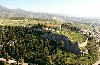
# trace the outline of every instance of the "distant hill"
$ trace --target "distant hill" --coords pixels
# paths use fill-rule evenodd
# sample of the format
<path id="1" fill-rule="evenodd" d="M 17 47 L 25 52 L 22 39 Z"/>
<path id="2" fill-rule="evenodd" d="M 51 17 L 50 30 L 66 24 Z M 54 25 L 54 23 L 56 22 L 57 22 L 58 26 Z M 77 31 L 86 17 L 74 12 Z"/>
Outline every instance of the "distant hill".
<path id="1" fill-rule="evenodd" d="M 20 9 L 11 9 L 4 7 L 1 5 L 0 6 L 0 17 L 6 18 L 13 17 L 24 17 L 31 18 L 35 18 L 48 19 L 52 19 L 53 15 L 46 13 L 38 13 L 27 11 Z"/>
<path id="2" fill-rule="evenodd" d="M 67 22 L 72 22 L 85 23 L 99 23 L 100 21 L 100 19 L 95 19 L 91 18 L 93 19 L 89 18 L 81 18 L 77 17 L 67 16 L 56 14 L 42 13 L 40 11 L 40 13 L 28 11 L 23 10 L 18 8 L 16 9 L 10 9 L 5 7 L 1 5 L 0 6 L 0 18 L 4 18 L 15 17 L 20 17 L 33 18 L 46 19 L 53 20 L 57 20 Z"/>

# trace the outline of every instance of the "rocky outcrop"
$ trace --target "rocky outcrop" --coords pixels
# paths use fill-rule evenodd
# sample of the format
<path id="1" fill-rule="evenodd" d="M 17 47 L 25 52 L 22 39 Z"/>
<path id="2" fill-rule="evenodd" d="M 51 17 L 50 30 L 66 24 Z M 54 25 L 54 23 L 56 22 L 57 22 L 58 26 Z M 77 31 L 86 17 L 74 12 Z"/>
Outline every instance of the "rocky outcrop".
<path id="1" fill-rule="evenodd" d="M 87 40 L 84 42 L 78 44 L 79 47 L 81 48 L 86 46 L 88 42 L 88 37 Z"/>

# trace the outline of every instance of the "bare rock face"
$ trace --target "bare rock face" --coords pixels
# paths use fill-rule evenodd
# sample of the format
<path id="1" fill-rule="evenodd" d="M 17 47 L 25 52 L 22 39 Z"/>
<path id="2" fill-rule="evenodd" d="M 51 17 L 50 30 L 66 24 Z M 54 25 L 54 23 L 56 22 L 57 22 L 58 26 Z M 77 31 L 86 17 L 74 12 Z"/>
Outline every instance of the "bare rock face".
<path id="1" fill-rule="evenodd" d="M 85 42 L 81 43 L 80 43 L 77 45 L 81 48 L 86 46 L 88 42 L 88 38 Z"/>

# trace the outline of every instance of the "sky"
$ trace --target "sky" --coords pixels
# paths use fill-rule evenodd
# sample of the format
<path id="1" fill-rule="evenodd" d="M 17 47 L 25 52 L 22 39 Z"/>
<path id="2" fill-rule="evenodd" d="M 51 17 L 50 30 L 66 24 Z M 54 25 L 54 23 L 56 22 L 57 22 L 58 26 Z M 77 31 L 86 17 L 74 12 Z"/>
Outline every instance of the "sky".
<path id="1" fill-rule="evenodd" d="M 27 11 L 40 12 L 52 13 L 56 13 L 57 15 L 57 13 L 65 15 L 75 16 L 80 17 L 100 17 L 100 0 L 0 0 L 0 5 L 4 6 L 8 8 L 14 9 L 19 8 Z"/>

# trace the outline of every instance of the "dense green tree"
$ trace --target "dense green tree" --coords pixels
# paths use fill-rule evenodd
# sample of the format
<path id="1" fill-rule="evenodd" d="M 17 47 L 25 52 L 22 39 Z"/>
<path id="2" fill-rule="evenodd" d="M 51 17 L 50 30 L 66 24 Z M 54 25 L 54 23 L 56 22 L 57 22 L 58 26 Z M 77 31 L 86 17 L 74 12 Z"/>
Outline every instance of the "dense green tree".
<path id="1" fill-rule="evenodd" d="M 42 65 L 72 65 L 70 64 L 74 65 L 78 65 L 76 64 L 80 65 L 83 64 L 87 65 L 92 64 L 97 60 L 98 52 L 97 53 L 98 48 L 96 46 L 93 42 L 89 42 L 86 48 L 88 50 L 88 54 L 83 55 L 83 56 L 72 53 L 66 51 L 65 47 L 65 43 L 62 40 L 58 42 L 55 40 L 46 39 L 42 37 L 44 34 L 48 34 L 50 35 L 53 33 L 47 31 L 42 28 L 44 26 L 40 24 L 30 27 L 16 26 L 11 27 L 13 26 L 0 26 L 0 44 L 3 45 L 2 52 L 2 57 L 6 57 L 7 58 L 9 56 L 14 58 L 18 61 L 20 59 L 24 59 L 24 62 Z M 81 38 L 77 35 L 80 35 L 81 36 L 79 32 L 76 34 L 76 38 Z M 41 29 L 45 31 L 37 31 L 33 29 Z M 70 34 L 73 38 L 73 34 L 75 33 L 71 33 L 71 29 L 70 32 L 67 33 Z M 74 29 L 73 27 L 71 28 L 73 30 Z M 70 25 L 72 24 L 67 24 Z"/>

